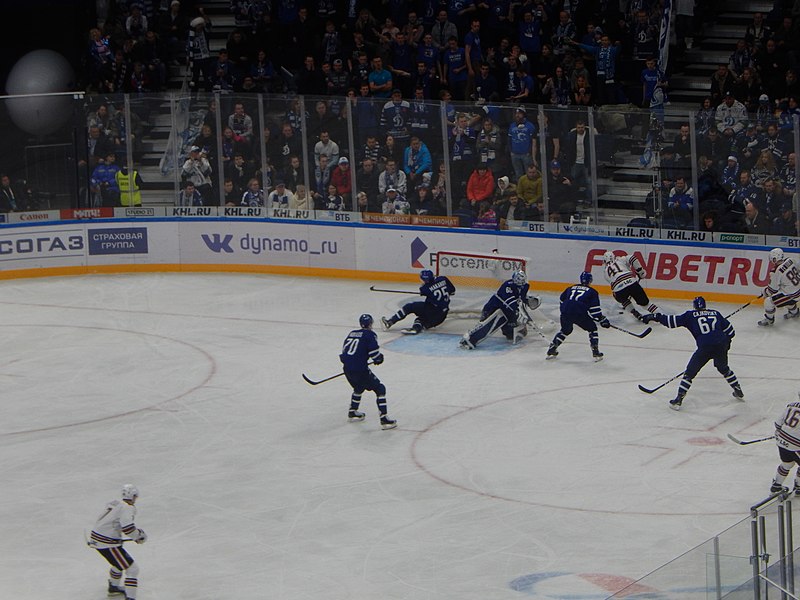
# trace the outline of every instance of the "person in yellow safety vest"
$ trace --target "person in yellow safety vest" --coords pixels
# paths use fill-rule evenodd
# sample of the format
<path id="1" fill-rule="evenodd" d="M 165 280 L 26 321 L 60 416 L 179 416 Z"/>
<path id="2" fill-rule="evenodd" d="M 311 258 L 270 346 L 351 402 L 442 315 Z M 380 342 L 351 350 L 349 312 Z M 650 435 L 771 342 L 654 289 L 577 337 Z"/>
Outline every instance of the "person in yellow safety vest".
<path id="1" fill-rule="evenodd" d="M 138 172 L 134 168 L 132 175 L 128 173 L 127 166 L 123 166 L 120 171 L 116 173 L 115 177 L 120 192 L 119 194 L 121 206 L 142 206 L 141 193 L 142 179 Z"/>

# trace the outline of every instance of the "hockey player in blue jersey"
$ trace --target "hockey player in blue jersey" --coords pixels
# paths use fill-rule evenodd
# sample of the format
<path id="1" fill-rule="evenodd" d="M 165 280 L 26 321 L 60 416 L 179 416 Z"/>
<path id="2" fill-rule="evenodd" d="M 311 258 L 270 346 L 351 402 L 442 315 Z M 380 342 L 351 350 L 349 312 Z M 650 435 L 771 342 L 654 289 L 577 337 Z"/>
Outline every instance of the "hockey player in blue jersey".
<path id="1" fill-rule="evenodd" d="M 367 390 L 374 391 L 376 395 L 382 429 L 391 429 L 397 426 L 396 420 L 390 419 L 387 414 L 386 393 L 386 388 L 369 368 L 370 364 L 379 365 L 383 363 L 384 359 L 379 347 L 376 333 L 372 330 L 373 318 L 370 314 L 362 314 L 359 319 L 360 329 L 356 329 L 350 332 L 343 342 L 340 358 L 345 376 L 353 389 L 348 416 L 349 421 L 363 421 L 365 417 L 364 413 L 358 410 L 363 392 Z"/>
<path id="2" fill-rule="evenodd" d="M 400 321 L 410 314 L 417 315 L 412 327 L 403 329 L 403 333 L 417 335 L 425 329 L 429 329 L 440 325 L 446 318 L 449 310 L 450 296 L 456 292 L 455 288 L 451 281 L 445 276 L 435 277 L 432 270 L 421 270 L 420 277 L 423 283 L 419 289 L 420 296 L 424 296 L 424 300 L 406 303 L 393 316 L 381 318 L 384 329 L 388 330 L 391 326 Z"/>
<path id="3" fill-rule="evenodd" d="M 648 323 L 654 320 L 669 328 L 686 327 L 696 340 L 697 348 L 689 360 L 678 390 L 676 398 L 670 401 L 670 409 L 679 410 L 695 376 L 711 360 L 732 388 L 734 398 L 742 400 L 744 395 L 736 376 L 728 364 L 728 352 L 735 333 L 733 326 L 722 314 L 715 310 L 707 308 L 704 297 L 697 296 L 693 301 L 693 309 L 678 315 L 668 315 L 660 313 L 643 315 L 643 322 Z"/>
<path id="4" fill-rule="evenodd" d="M 555 336 L 548 349 L 546 359 L 552 359 L 558 356 L 558 348 L 571 333 L 576 325 L 588 332 L 593 357 L 595 361 L 601 361 L 604 355 L 599 350 L 599 340 L 597 324 L 604 328 L 610 327 L 610 322 L 602 313 L 598 292 L 590 286 L 593 280 L 592 274 L 588 272 L 581 272 L 579 279 L 580 283 L 569 287 L 562 292 L 560 299 L 560 330 Z"/>
<path id="5" fill-rule="evenodd" d="M 517 270 L 513 273 L 511 279 L 504 281 L 484 306 L 482 310 L 480 322 L 471 330 L 465 334 L 459 344 L 463 348 L 472 350 L 483 340 L 496 330 L 500 329 L 505 337 L 513 343 L 517 343 L 527 332 L 524 323 L 520 324 L 520 303 L 524 303 L 534 310 L 540 305 L 537 297 L 528 298 L 529 286 L 525 272 Z"/>

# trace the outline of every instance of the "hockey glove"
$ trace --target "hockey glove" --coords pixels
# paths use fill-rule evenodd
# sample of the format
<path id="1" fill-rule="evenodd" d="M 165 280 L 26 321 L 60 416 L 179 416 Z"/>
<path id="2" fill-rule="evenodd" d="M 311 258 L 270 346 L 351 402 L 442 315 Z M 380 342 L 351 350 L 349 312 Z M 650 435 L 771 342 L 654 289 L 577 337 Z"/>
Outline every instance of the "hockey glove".
<path id="1" fill-rule="evenodd" d="M 373 364 L 375 365 L 379 365 L 383 363 L 384 361 L 384 355 L 380 354 L 373 358 Z"/>
<path id="2" fill-rule="evenodd" d="M 141 544 L 145 543 L 147 539 L 147 535 L 144 530 L 138 528 L 132 538 L 137 544 Z"/>
<path id="3" fill-rule="evenodd" d="M 646 313 L 648 314 L 644 314 L 641 318 L 641 321 L 646 324 L 648 324 L 652 321 L 657 319 L 656 315 L 651 313 Z"/>
<path id="4" fill-rule="evenodd" d="M 531 296 L 527 298 L 527 304 L 530 310 L 536 310 L 541 305 L 541 301 L 539 297 L 535 296 Z"/>
<path id="5" fill-rule="evenodd" d="M 605 317 L 599 321 L 600 326 L 603 328 L 610 328 L 611 326 L 610 321 Z"/>

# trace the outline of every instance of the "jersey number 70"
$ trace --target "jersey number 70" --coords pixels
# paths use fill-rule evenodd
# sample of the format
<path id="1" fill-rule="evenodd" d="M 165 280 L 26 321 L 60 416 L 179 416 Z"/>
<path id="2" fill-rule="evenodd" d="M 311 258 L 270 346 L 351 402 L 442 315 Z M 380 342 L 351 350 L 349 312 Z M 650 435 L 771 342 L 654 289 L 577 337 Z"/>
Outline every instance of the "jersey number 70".
<path id="1" fill-rule="evenodd" d="M 353 356 L 352 355 L 356 354 L 359 342 L 359 338 L 352 338 L 348 337 L 343 344 L 343 353 Z"/>

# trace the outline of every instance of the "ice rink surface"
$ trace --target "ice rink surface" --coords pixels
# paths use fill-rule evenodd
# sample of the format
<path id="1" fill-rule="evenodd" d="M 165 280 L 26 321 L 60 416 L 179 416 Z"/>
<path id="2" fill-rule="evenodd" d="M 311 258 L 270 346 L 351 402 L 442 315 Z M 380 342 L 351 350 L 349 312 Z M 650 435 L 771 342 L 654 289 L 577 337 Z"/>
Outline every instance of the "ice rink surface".
<path id="1" fill-rule="evenodd" d="M 364 396 L 365 423 L 347 423 L 350 389 L 343 377 L 312 388 L 301 379 L 301 372 L 316 380 L 337 373 L 340 343 L 363 312 L 388 316 L 406 297 L 369 291 L 369 282 L 267 276 L 163 274 L 8 281 L 0 283 L 2 418 L 0 422 L 0 598 L 19 600 L 106 599 L 106 563 L 84 542 L 84 533 L 125 482 L 140 487 L 138 524 L 150 535 L 147 544 L 128 548 L 141 566 L 139 600 L 378 600 L 507 600 L 537 598 L 588 600 L 603 598 L 747 516 L 749 506 L 766 495 L 778 458 L 773 442 L 738 447 L 726 439 L 727 432 L 747 438 L 768 435 L 786 403 L 798 397 L 797 342 L 800 323 L 780 319 L 773 330 L 758 329 L 759 304 L 735 314 L 731 363 L 747 395 L 744 403 L 731 399 L 728 385 L 709 364 L 696 380 L 680 412 L 667 409 L 678 380 L 650 396 L 638 391 L 637 383 L 653 387 L 682 371 L 695 345 L 687 330 L 660 327 L 641 340 L 614 330 L 600 330 L 603 362 L 593 363 L 586 334 L 578 329 L 561 348 L 558 360 L 544 361 L 547 342 L 534 333 L 514 348 L 497 336 L 471 353 L 457 348 L 458 337 L 472 325 L 471 320 L 449 319 L 440 329 L 415 337 L 377 330 L 387 361 L 374 370 L 387 386 L 389 411 L 400 427 L 382 432 L 372 393 Z M 604 295 L 604 309 L 614 323 L 638 332 L 643 328 Z M 555 295 L 543 294 L 543 316 L 558 319 Z M 662 302 L 671 313 L 689 309 L 690 302 Z M 739 306 L 709 304 L 727 315 Z"/>

